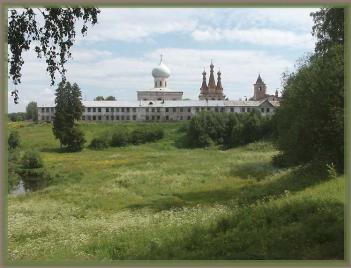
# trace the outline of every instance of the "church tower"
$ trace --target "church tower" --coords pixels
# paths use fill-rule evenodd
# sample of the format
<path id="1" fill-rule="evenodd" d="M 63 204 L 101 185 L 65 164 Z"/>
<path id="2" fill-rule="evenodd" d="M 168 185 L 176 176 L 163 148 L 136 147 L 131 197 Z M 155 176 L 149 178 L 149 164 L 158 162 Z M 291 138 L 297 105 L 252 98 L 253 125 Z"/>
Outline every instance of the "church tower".
<path id="1" fill-rule="evenodd" d="M 254 93 L 253 100 L 260 100 L 265 98 L 266 96 L 266 85 L 263 81 L 260 75 L 260 73 L 255 84 L 254 85 Z"/>
<path id="2" fill-rule="evenodd" d="M 210 73 L 208 85 L 207 86 L 206 79 L 206 74 L 205 69 L 202 74 L 203 76 L 202 87 L 201 85 L 200 91 L 199 100 L 224 100 L 225 96 L 223 94 L 223 89 L 221 81 L 221 73 L 219 70 L 217 74 L 218 75 L 217 80 L 217 85 L 216 83 L 214 75 L 214 66 L 211 59 L 210 69 Z"/>

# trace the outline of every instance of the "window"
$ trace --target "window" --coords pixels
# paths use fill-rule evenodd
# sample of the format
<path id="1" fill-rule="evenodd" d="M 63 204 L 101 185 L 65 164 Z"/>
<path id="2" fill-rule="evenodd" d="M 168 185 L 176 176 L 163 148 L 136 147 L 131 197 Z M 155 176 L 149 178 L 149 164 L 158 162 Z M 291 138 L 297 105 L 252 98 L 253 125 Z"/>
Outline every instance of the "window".
<path id="1" fill-rule="evenodd" d="M 121 112 L 124 112 L 124 108 L 121 108 Z"/>
<path id="2" fill-rule="evenodd" d="M 270 108 L 266 108 L 266 112 L 269 113 L 270 112 Z"/>
<path id="3" fill-rule="evenodd" d="M 167 87 L 167 81 L 165 81 L 165 87 Z"/>
<path id="4" fill-rule="evenodd" d="M 166 108 L 165 111 L 168 112 L 169 112 L 169 108 Z"/>
<path id="5" fill-rule="evenodd" d="M 201 111 L 204 111 L 206 109 L 203 107 L 202 106 Z"/>
<path id="6" fill-rule="evenodd" d="M 133 115 L 133 120 L 136 120 L 136 115 Z"/>
<path id="7" fill-rule="evenodd" d="M 164 118 L 167 120 L 169 120 L 169 116 L 168 115 Z"/>
<path id="8" fill-rule="evenodd" d="M 261 112 L 264 113 L 264 108 L 261 108 Z"/>
<path id="9" fill-rule="evenodd" d="M 180 116 L 180 120 L 183 120 L 183 116 Z"/>
<path id="10" fill-rule="evenodd" d="M 111 119 L 112 120 L 114 120 L 114 116 L 112 114 Z"/>
<path id="11" fill-rule="evenodd" d="M 101 108 L 98 108 L 98 112 L 101 112 Z"/>
<path id="12" fill-rule="evenodd" d="M 128 116 L 130 115 L 126 116 L 126 120 L 130 120 L 130 116 Z"/>
<path id="13" fill-rule="evenodd" d="M 160 116 L 157 116 L 157 120 L 160 120 Z"/>
<path id="14" fill-rule="evenodd" d="M 120 117 L 118 116 L 116 116 L 116 120 L 120 120 Z"/>
<path id="15" fill-rule="evenodd" d="M 180 108 L 180 112 L 183 112 L 183 108 Z"/>
<path id="16" fill-rule="evenodd" d="M 107 114 L 106 116 L 106 120 L 109 120 L 109 116 Z"/>
<path id="17" fill-rule="evenodd" d="M 96 120 L 96 116 L 93 116 L 93 120 L 95 121 Z"/>
<path id="18" fill-rule="evenodd" d="M 49 108 L 46 108 L 46 112 L 49 112 Z"/>
<path id="19" fill-rule="evenodd" d="M 121 116 L 121 120 L 124 120 L 124 116 Z"/>
<path id="20" fill-rule="evenodd" d="M 51 112 L 54 112 L 54 107 L 52 107 L 51 110 Z"/>
<path id="21" fill-rule="evenodd" d="M 106 108 L 106 112 L 109 112 L 109 108 Z"/>
<path id="22" fill-rule="evenodd" d="M 190 120 L 191 118 L 191 116 L 188 116 L 187 119 Z"/>
<path id="23" fill-rule="evenodd" d="M 101 120 L 101 116 L 98 116 L 98 120 Z"/>
<path id="24" fill-rule="evenodd" d="M 157 111 L 158 112 L 160 112 L 160 108 L 158 106 Z"/>
<path id="25" fill-rule="evenodd" d="M 45 108 L 41 108 L 41 112 L 45 112 Z M 43 118 L 43 120 L 44 120 L 44 119 Z"/>
<path id="26" fill-rule="evenodd" d="M 91 116 L 89 114 L 88 118 L 89 122 L 91 120 Z"/>
<path id="27" fill-rule="evenodd" d="M 245 112 L 245 108 L 241 108 L 241 112 Z"/>
<path id="28" fill-rule="evenodd" d="M 247 112 L 250 112 L 251 110 L 251 108 L 247 108 Z"/>
<path id="29" fill-rule="evenodd" d="M 175 113 L 176 112 L 176 108 L 173 108 L 173 112 Z"/>
<path id="30" fill-rule="evenodd" d="M 47 121 L 50 121 L 50 117 L 48 115 L 46 118 Z"/>
<path id="31" fill-rule="evenodd" d="M 215 111 L 216 112 L 218 112 L 218 108 L 216 106 Z"/>
<path id="32" fill-rule="evenodd" d="M 149 112 L 149 108 L 146 108 L 146 112 Z"/>
<path id="33" fill-rule="evenodd" d="M 149 116 L 146 116 L 146 120 L 149 120 Z"/>
<path id="34" fill-rule="evenodd" d="M 116 108 L 116 112 L 119 112 L 119 108 Z"/>
<path id="35" fill-rule="evenodd" d="M 220 110 L 223 114 L 224 111 L 224 108 L 222 107 L 221 106 Z"/>
<path id="36" fill-rule="evenodd" d="M 91 112 L 91 108 L 90 107 L 86 109 L 88 110 L 86 111 Z"/>
<path id="37" fill-rule="evenodd" d="M 155 116 L 152 116 L 152 120 L 156 119 L 155 118 Z"/>
<path id="38" fill-rule="evenodd" d="M 155 80 L 155 89 L 157 86 L 157 82 Z"/>
<path id="39" fill-rule="evenodd" d="M 196 112 L 199 112 L 199 108 L 197 107 L 195 108 Z"/>
<path id="40" fill-rule="evenodd" d="M 188 112 L 190 113 L 191 112 L 191 108 L 188 108 Z"/>
<path id="41" fill-rule="evenodd" d="M 152 112 L 155 112 L 155 108 L 152 108 Z"/>
<path id="42" fill-rule="evenodd" d="M 133 108 L 133 112 L 136 112 L 136 108 Z"/>
<path id="43" fill-rule="evenodd" d="M 111 111 L 112 112 L 114 112 L 114 108 L 112 106 Z"/>
<path id="44" fill-rule="evenodd" d="M 229 109 L 231 110 L 229 111 L 234 112 L 234 108 L 233 107 Z"/>
<path id="45" fill-rule="evenodd" d="M 96 108 L 93 108 L 93 112 L 96 112 Z"/>
<path id="46" fill-rule="evenodd" d="M 126 112 L 130 112 L 130 108 L 126 108 Z"/>

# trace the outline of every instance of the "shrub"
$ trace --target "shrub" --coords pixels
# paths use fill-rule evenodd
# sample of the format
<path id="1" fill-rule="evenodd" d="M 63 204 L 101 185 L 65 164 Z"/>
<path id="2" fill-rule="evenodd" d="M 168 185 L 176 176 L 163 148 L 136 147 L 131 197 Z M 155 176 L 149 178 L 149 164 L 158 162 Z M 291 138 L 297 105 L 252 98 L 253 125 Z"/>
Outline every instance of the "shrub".
<path id="1" fill-rule="evenodd" d="M 8 147 L 11 151 L 12 150 L 20 146 L 20 137 L 18 132 L 16 131 L 12 131 L 9 136 L 8 141 Z"/>
<path id="2" fill-rule="evenodd" d="M 108 141 L 105 139 L 101 137 L 97 137 L 99 138 L 94 138 L 91 142 L 89 146 L 89 147 L 93 149 L 100 150 L 108 147 Z"/>
<path id="3" fill-rule="evenodd" d="M 80 151 L 82 150 L 85 142 L 86 142 L 84 133 L 79 127 L 75 126 L 68 131 L 67 134 L 66 139 L 67 137 L 67 150 L 71 152 L 75 152 Z"/>
<path id="4" fill-rule="evenodd" d="M 228 114 L 209 112 L 206 111 L 196 115 L 190 122 L 187 132 L 186 140 L 189 146 L 194 147 L 206 147 L 213 143 L 229 148 L 240 145 L 242 145 L 256 141 L 264 137 L 271 137 L 274 129 L 274 125 L 269 117 L 263 117 L 259 112 L 255 111 L 243 114 Z"/>
<path id="5" fill-rule="evenodd" d="M 123 129 L 119 129 L 115 130 L 112 136 L 111 141 L 111 146 L 116 147 L 126 146 L 128 144 L 129 138 L 129 134 L 127 130 Z"/>
<path id="6" fill-rule="evenodd" d="M 149 125 L 151 126 L 144 127 L 140 127 L 135 129 L 131 132 L 130 137 L 129 139 L 131 143 L 136 144 L 140 144 L 149 142 L 153 142 L 160 139 L 164 137 L 164 131 L 160 127 L 153 125 Z"/>
<path id="7" fill-rule="evenodd" d="M 42 160 L 38 151 L 33 150 L 31 151 L 27 151 L 24 155 L 22 159 L 22 165 L 24 169 L 31 169 L 40 168 L 44 165 L 43 164 Z"/>

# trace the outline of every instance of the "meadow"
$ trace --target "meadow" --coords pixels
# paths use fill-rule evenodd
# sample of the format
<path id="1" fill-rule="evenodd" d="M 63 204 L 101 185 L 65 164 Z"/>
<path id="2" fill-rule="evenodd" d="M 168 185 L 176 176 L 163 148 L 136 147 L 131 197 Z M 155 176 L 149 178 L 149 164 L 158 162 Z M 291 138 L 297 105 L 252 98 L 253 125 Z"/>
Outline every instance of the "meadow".
<path id="1" fill-rule="evenodd" d="M 215 146 L 203 149 L 189 149 L 177 147 L 177 142 L 184 133 L 180 131 L 182 123 L 160 123 L 165 132 L 165 137 L 157 142 L 96 150 L 85 148 L 79 153 L 59 153 L 59 142 L 54 139 L 50 124 L 19 123 L 9 123 L 8 128 L 18 130 L 22 141 L 22 152 L 34 148 L 38 150 L 53 179 L 49 187 L 16 195 L 11 192 L 8 196 L 8 259 L 10 263 L 18 263 L 78 261 L 109 263 L 118 260 L 344 260 L 344 225 L 345 177 L 324 173 L 310 165 L 281 169 L 271 166 L 271 158 L 278 153 L 270 141 L 261 141 L 228 150 L 223 150 Z M 136 123 L 119 124 L 92 124 L 82 125 L 88 144 L 95 137 L 114 128 L 135 128 Z"/>

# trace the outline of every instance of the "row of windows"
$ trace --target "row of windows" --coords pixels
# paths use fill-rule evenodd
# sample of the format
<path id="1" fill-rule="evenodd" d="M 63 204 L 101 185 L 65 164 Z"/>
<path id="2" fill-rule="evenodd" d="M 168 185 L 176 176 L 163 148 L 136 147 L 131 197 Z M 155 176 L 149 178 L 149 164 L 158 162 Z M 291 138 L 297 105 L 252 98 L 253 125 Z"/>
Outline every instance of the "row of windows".
<path id="1" fill-rule="evenodd" d="M 108 112 L 119 112 L 121 108 L 121 112 L 130 112 L 131 109 L 134 112 L 136 112 L 136 108 L 127 108 L 129 107 L 123 108 L 112 107 L 110 108 L 105 108 L 107 113 Z M 160 107 L 154 108 L 146 108 L 146 112 L 161 112 Z M 101 108 L 86 108 L 85 111 L 88 112 L 101 112 Z M 206 107 L 197 107 L 195 108 L 196 112 L 197 112 L 206 110 L 206 108 L 209 112 L 211 109 L 210 107 L 204 108 Z M 52 108 L 41 108 L 42 113 L 43 112 L 54 112 L 54 107 L 50 107 Z M 248 108 L 242 107 L 240 112 L 250 112 L 255 108 Z M 191 108 L 186 108 L 180 107 L 178 112 L 184 112 L 184 109 L 185 110 L 190 113 L 191 112 Z M 173 112 L 177 112 L 177 108 L 173 107 L 174 108 L 165 108 L 165 112 L 170 112 L 170 110 Z M 225 111 L 224 107 L 219 108 L 215 107 L 214 111 L 217 112 L 223 112 Z M 261 112 L 263 113 L 265 112 L 269 113 L 271 111 L 270 108 L 261 108 Z M 232 107 L 231 106 L 230 111 L 230 112 L 234 112 L 234 108 Z"/>
<path id="2" fill-rule="evenodd" d="M 114 115 L 108 116 L 108 115 L 104 117 L 106 118 L 104 119 L 109 120 L 136 120 L 136 115 L 131 116 L 133 117 L 127 116 L 112 116 Z M 102 120 L 102 116 L 93 116 L 87 115 L 89 116 L 82 116 L 82 120 L 86 120 L 91 121 L 91 120 L 95 121 L 97 120 L 101 121 Z"/>
<path id="3" fill-rule="evenodd" d="M 121 112 L 130 112 L 131 109 L 134 112 L 138 111 L 135 109 L 137 108 L 121 107 L 123 108 L 115 107 L 111 107 L 109 108 L 105 108 L 105 111 L 108 112 L 119 112 L 121 109 Z M 93 108 L 89 107 L 84 109 L 86 110 L 84 111 L 89 112 L 100 112 L 102 111 L 101 108 Z"/>

